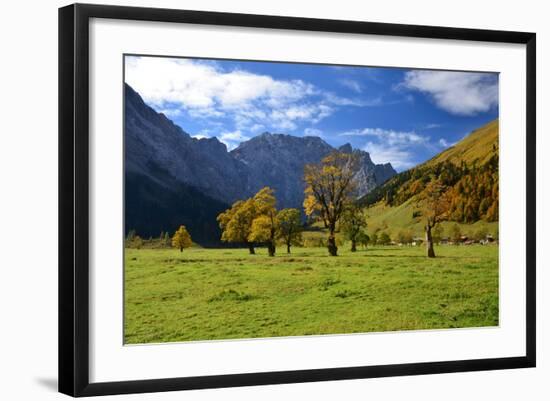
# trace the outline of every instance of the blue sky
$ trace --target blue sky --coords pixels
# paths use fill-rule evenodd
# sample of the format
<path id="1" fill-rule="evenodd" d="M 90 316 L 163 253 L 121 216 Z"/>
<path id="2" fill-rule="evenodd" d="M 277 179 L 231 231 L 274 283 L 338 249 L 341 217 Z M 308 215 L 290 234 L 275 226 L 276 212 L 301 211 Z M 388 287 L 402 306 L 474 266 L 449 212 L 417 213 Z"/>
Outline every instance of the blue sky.
<path id="1" fill-rule="evenodd" d="M 125 79 L 152 108 L 165 114 L 193 137 L 216 137 L 230 149 L 235 148 L 238 144 L 264 132 L 283 133 L 298 136 L 312 135 L 321 137 L 334 147 L 350 142 L 354 148 L 367 150 L 376 163 L 390 162 L 399 172 L 426 160 L 459 140 L 474 129 L 498 117 L 498 74 L 373 67 L 356 67 L 302 64 L 127 56 L 125 62 Z"/>

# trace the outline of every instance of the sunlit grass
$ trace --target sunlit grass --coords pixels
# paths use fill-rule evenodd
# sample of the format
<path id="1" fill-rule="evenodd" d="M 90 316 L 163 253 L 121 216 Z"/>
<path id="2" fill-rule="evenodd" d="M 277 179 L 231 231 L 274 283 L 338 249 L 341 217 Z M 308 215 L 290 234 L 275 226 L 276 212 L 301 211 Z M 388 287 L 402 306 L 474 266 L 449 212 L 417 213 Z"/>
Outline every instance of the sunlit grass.
<path id="1" fill-rule="evenodd" d="M 437 259 L 427 259 L 421 247 L 377 247 L 352 253 L 340 246 L 339 257 L 329 257 L 324 248 L 295 248 L 289 256 L 280 247 L 275 258 L 267 257 L 265 249 L 257 249 L 257 255 L 249 255 L 247 249 L 186 249 L 183 253 L 170 249 L 125 249 L 125 343 L 141 343 L 345 333 L 423 329 L 493 326 L 498 325 L 498 246 L 436 246 Z"/>

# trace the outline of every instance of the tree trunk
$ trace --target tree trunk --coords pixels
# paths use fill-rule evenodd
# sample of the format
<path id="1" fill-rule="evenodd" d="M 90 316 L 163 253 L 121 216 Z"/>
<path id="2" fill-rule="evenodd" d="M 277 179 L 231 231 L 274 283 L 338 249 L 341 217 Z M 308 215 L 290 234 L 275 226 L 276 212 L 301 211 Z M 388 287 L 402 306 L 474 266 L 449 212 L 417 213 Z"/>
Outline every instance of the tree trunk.
<path id="1" fill-rule="evenodd" d="M 327 246 L 330 256 L 337 256 L 337 249 L 338 249 L 336 244 L 335 233 L 334 235 L 335 228 L 331 226 L 328 240 L 328 244 Z"/>
<path id="2" fill-rule="evenodd" d="M 290 250 L 291 246 L 290 242 L 288 242 L 287 245 L 287 253 L 290 254 L 291 252 Z"/>
<path id="3" fill-rule="evenodd" d="M 183 247 L 180 247 L 180 252 L 183 252 Z"/>
<path id="4" fill-rule="evenodd" d="M 432 227 L 431 225 L 427 224 L 425 227 L 426 239 L 426 243 L 427 255 L 429 258 L 433 258 L 436 256 L 434 251 L 433 240 L 431 231 Z"/>
<path id="5" fill-rule="evenodd" d="M 252 243 L 248 243 L 249 254 L 253 255 L 255 254 L 254 245 Z"/>
<path id="6" fill-rule="evenodd" d="M 356 240 L 351 240 L 351 252 L 356 252 Z"/>
<path id="7" fill-rule="evenodd" d="M 271 257 L 275 256 L 276 247 L 275 246 L 274 242 L 270 241 L 269 243 L 268 241 L 268 255 Z"/>

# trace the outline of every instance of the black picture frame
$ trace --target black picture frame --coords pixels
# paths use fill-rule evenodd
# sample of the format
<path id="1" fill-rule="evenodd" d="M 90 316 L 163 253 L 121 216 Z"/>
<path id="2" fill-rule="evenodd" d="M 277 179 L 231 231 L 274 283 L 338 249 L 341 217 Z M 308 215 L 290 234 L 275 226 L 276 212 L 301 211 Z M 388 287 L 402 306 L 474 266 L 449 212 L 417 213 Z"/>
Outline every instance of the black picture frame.
<path id="1" fill-rule="evenodd" d="M 535 151 L 536 137 L 536 34 L 531 33 L 379 23 L 258 15 L 98 5 L 74 4 L 59 9 L 59 344 L 59 391 L 72 396 L 88 396 L 258 385 L 336 380 L 534 367 L 536 363 L 536 307 L 535 303 L 536 257 Z M 89 22 L 91 18 L 150 21 L 245 27 L 425 38 L 523 44 L 526 48 L 527 81 L 526 86 L 526 192 L 526 351 L 524 356 L 488 359 L 442 361 L 373 366 L 358 366 L 338 368 L 251 373 L 112 382 L 90 383 L 89 378 L 89 192 L 89 151 L 88 114 L 89 78 L 88 74 L 89 48 Z"/>

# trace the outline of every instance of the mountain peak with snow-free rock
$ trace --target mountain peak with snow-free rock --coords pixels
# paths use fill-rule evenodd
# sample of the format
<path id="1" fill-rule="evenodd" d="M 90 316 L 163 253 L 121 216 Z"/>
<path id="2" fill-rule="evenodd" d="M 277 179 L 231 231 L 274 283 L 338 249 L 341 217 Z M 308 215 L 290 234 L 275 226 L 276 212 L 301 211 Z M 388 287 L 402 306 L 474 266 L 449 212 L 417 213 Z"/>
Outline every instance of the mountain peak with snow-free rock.
<path id="1" fill-rule="evenodd" d="M 216 201 L 229 205 L 237 200 L 249 197 L 265 186 L 274 188 L 279 208 L 290 207 L 301 209 L 304 195 L 303 173 L 306 164 L 319 163 L 325 156 L 337 150 L 358 155 L 360 162 L 355 178 L 359 196 L 365 195 L 397 173 L 390 164 L 374 164 L 367 152 L 353 148 L 348 144 L 336 149 L 317 136 L 295 136 L 286 134 L 265 132 L 239 144 L 235 149 L 228 151 L 226 146 L 216 138 L 194 138 L 164 115 L 156 112 L 144 102 L 140 95 L 129 86 L 125 84 L 125 166 L 126 176 L 132 175 L 132 183 L 150 183 L 147 187 L 164 188 L 165 192 L 164 198 L 168 198 L 173 189 L 180 184 L 190 188 L 189 193 L 201 193 Z M 143 206 L 163 209 L 162 200 L 155 193 L 145 194 L 152 204 Z M 140 188 L 130 188 L 130 190 L 139 192 Z M 130 221 L 134 228 L 140 225 Z M 191 203 L 199 210 L 200 205 Z M 171 212 L 164 213 L 169 217 Z"/>

